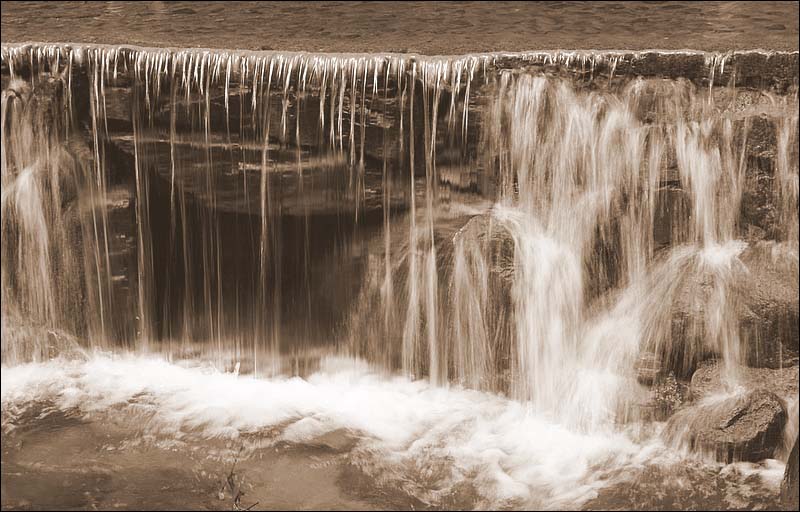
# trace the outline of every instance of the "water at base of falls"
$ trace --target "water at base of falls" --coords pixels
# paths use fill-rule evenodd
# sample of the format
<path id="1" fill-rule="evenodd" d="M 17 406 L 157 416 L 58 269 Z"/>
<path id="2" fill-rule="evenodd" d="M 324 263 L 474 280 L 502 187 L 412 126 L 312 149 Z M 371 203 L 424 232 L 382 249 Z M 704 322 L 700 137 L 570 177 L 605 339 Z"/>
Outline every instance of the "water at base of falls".
<path id="1" fill-rule="evenodd" d="M 520 402 L 496 395 L 460 388 L 448 389 L 399 377 L 389 378 L 370 370 L 365 362 L 327 357 L 318 371 L 303 378 L 256 379 L 218 371 L 209 365 L 177 364 L 139 356 L 97 356 L 85 361 L 58 361 L 3 369 L 4 485 L 24 496 L 42 490 L 53 504 L 78 489 L 71 508 L 181 505 L 192 508 L 228 507 L 232 496 L 217 496 L 233 466 L 245 492 L 244 505 L 260 501 L 264 507 L 385 509 L 400 508 L 620 508 L 731 507 L 774 506 L 784 464 L 774 461 L 717 466 L 688 458 L 664 446 L 648 427 L 634 426 L 618 431 L 578 433 L 535 413 Z M 24 504 L 4 497 L 4 507 Z"/>
<path id="2" fill-rule="evenodd" d="M 391 55 L 324 55 L 57 45 L 4 45 L 2 116 L 2 348 L 3 508 L 62 506 L 70 507 L 309 508 L 775 508 L 788 449 L 797 434 L 798 112 L 796 76 L 756 76 L 753 62 L 797 59 L 797 54 L 665 52 L 551 52 L 443 57 Z M 748 397 L 754 386 L 769 388 L 780 411 L 769 426 L 771 449 L 716 457 L 680 425 L 664 424 L 672 413 Z M 707 375 L 712 361 L 717 385 L 701 398 L 694 375 Z M 794 385 L 777 386 L 794 370 Z"/>

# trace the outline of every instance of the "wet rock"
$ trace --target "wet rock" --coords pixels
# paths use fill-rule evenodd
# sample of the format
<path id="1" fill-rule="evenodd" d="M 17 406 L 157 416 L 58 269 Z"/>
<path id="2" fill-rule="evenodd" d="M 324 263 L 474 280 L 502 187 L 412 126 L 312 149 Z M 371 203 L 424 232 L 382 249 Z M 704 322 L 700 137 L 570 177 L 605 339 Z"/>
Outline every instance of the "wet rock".
<path id="1" fill-rule="evenodd" d="M 453 238 L 454 247 L 461 245 L 472 281 L 481 282 L 481 266 L 485 264 L 487 299 L 483 304 L 483 325 L 491 346 L 487 354 L 486 367 L 493 368 L 490 389 L 508 392 L 511 381 L 511 357 L 515 340 L 514 309 L 513 289 L 515 276 L 516 242 L 508 228 L 490 212 L 471 218 Z"/>
<path id="2" fill-rule="evenodd" d="M 796 256 L 786 245 L 767 242 L 763 242 L 752 246 L 741 255 L 740 259 L 748 271 L 742 276 L 741 285 L 737 289 L 746 313 L 739 316 L 743 349 L 743 361 L 750 366 L 777 368 L 797 361 L 799 345 L 798 316 L 800 309 L 800 283 Z"/>
<path id="3" fill-rule="evenodd" d="M 309 445 L 314 446 L 336 453 L 344 453 L 349 451 L 358 443 L 358 437 L 356 433 L 347 429 L 341 428 L 319 435 L 309 442 Z"/>
<path id="4" fill-rule="evenodd" d="M 776 91 L 785 91 L 790 88 L 798 74 L 798 66 L 799 60 L 796 54 L 773 55 L 756 52 L 743 52 L 735 55 L 726 67 L 726 75 L 736 70 L 735 84 L 740 87 L 769 88 Z"/>
<path id="5" fill-rule="evenodd" d="M 486 252 L 491 263 L 490 272 L 503 281 L 510 284 L 513 280 L 514 272 L 515 242 L 510 232 L 498 221 L 492 217 L 491 213 L 474 216 L 454 237 L 454 243 L 475 243 L 480 245 Z"/>
<path id="6" fill-rule="evenodd" d="M 83 311 L 85 306 L 84 279 L 85 266 L 81 264 L 86 230 L 82 229 L 78 200 L 93 154 L 83 133 L 76 129 L 67 141 L 63 135 L 65 123 L 72 123 L 65 116 L 65 84 L 61 76 L 43 74 L 30 82 L 18 79 L 12 79 L 4 93 L 8 99 L 3 143 L 4 151 L 2 247 L 3 273 L 3 300 L 9 311 L 26 318 L 31 325 L 29 329 L 16 320 L 14 332 L 4 333 L 4 338 L 20 338 L 21 347 L 15 349 L 7 339 L 4 344 L 3 357 L 17 358 L 8 351 L 19 352 L 22 360 L 50 357 L 46 346 L 49 332 L 40 326 L 58 326 L 71 333 L 84 334 Z M 27 331 L 37 338 L 30 341 L 39 348 L 33 348 L 21 331 Z"/>
<path id="7" fill-rule="evenodd" d="M 718 510 L 722 509 L 739 510 L 773 510 L 778 508 L 778 499 L 774 490 L 764 485 L 756 475 L 747 476 L 734 471 L 728 472 L 721 471 L 712 465 L 681 461 L 674 464 L 646 464 L 634 478 L 625 478 L 616 483 L 611 482 L 597 490 L 597 497 L 580 506 L 582 510 L 641 510 L 645 511 L 660 510 Z"/>
<path id="8" fill-rule="evenodd" d="M 798 438 L 796 438 L 786 468 L 781 488 L 781 501 L 787 510 L 797 510 L 800 504 L 799 491 L 800 481 L 798 451 Z"/>
<path id="9" fill-rule="evenodd" d="M 701 361 L 721 354 L 720 338 L 737 328 L 738 317 L 751 315 L 736 298 L 733 285 L 738 279 L 731 274 L 745 271 L 739 267 L 735 268 L 719 269 L 715 266 L 706 265 L 702 253 L 698 251 L 693 253 L 674 257 L 666 267 L 668 273 L 655 277 L 659 288 L 657 295 L 661 296 L 669 309 L 663 312 L 663 303 L 654 308 L 653 315 L 668 315 L 654 322 L 649 349 L 654 351 L 666 369 L 673 371 L 681 378 L 689 378 Z M 724 321 L 716 324 L 708 321 L 718 314 Z"/>
<path id="10" fill-rule="evenodd" d="M 698 401 L 712 394 L 725 392 L 726 386 L 741 386 L 747 389 L 765 388 L 770 390 L 780 397 L 789 397 L 798 393 L 798 371 L 800 367 L 794 366 L 787 368 L 777 369 L 742 367 L 731 367 L 732 377 L 723 378 L 725 367 L 720 361 L 710 360 L 701 364 L 691 377 L 690 393 L 692 400 Z M 725 381 L 732 378 L 733 380 L 730 384 Z"/>
<path id="11" fill-rule="evenodd" d="M 638 382 L 644 385 L 652 385 L 662 372 L 662 367 L 661 360 L 652 352 L 643 352 L 637 360 L 634 366 L 636 373 Z"/>
<path id="12" fill-rule="evenodd" d="M 775 394 L 764 389 L 758 389 L 745 394 L 721 399 L 709 399 L 680 410 L 671 417 L 663 433 L 666 441 L 677 448 L 682 448 L 705 454 L 721 462 L 747 461 L 754 462 L 773 457 L 781 443 L 784 426 L 787 420 L 787 412 L 783 401 Z"/>
<path id="13" fill-rule="evenodd" d="M 63 330 L 32 324 L 21 319 L 18 315 L 5 313 L 2 319 L 2 343 L 0 343 L 3 364 L 8 365 L 44 361 L 58 357 L 85 360 L 87 355 L 76 338 Z"/>
<path id="14" fill-rule="evenodd" d="M 679 378 L 689 378 L 703 360 L 723 356 L 727 350 L 729 358 L 736 357 L 740 364 L 755 367 L 779 368 L 792 365 L 798 356 L 798 273 L 796 260 L 792 260 L 791 252 L 785 245 L 772 242 L 761 242 L 742 249 L 738 255 L 715 255 L 706 251 L 700 251 L 682 258 L 660 286 L 664 287 L 662 295 L 670 305 L 668 325 L 657 324 L 662 320 L 653 320 L 654 332 L 651 336 L 649 349 L 655 352 L 668 370 L 675 371 Z M 662 302 L 651 314 L 661 315 Z M 730 248 L 713 249 L 721 254 Z"/>
<path id="15" fill-rule="evenodd" d="M 754 172 L 746 174 L 741 200 L 739 222 L 740 227 L 738 237 L 752 244 L 767 240 L 773 240 L 780 239 L 785 227 L 781 220 L 781 206 L 776 200 L 775 190 L 776 186 L 774 177 L 770 175 L 765 175 L 759 172 Z M 772 165 L 772 160 L 757 164 L 761 166 Z"/>
<path id="16" fill-rule="evenodd" d="M 612 74 L 616 77 L 627 77 L 631 76 L 650 77 L 684 78 L 699 86 L 708 86 L 711 75 L 711 63 L 703 55 L 697 54 L 653 52 L 622 53 L 614 62 L 610 59 L 596 62 L 590 73 L 580 67 L 559 66 L 555 64 L 544 65 L 539 63 L 532 66 L 529 60 L 520 62 L 520 58 L 511 55 L 498 58 L 494 65 L 499 68 L 516 68 L 525 67 L 550 71 L 554 68 L 563 74 L 577 78 L 582 76 L 608 79 Z M 724 69 L 720 69 L 720 62 L 715 64 L 713 85 L 735 85 L 741 87 L 771 89 L 781 93 L 791 87 L 798 72 L 798 58 L 790 53 L 782 54 L 772 54 L 757 52 L 733 54 L 726 58 Z"/>
<path id="17" fill-rule="evenodd" d="M 664 376 L 658 376 L 656 380 L 652 383 L 647 400 L 638 406 L 639 415 L 640 419 L 648 421 L 664 421 L 668 418 L 686 402 L 688 393 L 688 386 L 676 379 L 674 372 Z"/>

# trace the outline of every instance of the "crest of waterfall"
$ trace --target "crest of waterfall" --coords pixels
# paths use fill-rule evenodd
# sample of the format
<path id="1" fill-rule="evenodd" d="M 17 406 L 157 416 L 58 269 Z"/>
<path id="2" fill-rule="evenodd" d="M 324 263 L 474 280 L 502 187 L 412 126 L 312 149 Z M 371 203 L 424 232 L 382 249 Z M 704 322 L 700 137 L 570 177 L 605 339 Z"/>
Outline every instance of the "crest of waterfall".
<path id="1" fill-rule="evenodd" d="M 213 356 L 222 363 L 245 361 L 243 370 L 263 376 L 281 372 L 280 357 L 312 339 L 336 338 L 338 349 L 366 358 L 383 368 L 430 381 L 506 393 L 574 427 L 594 431 L 628 416 L 642 392 L 633 364 L 643 352 L 651 352 L 681 373 L 710 353 L 723 358 L 732 382 L 743 359 L 741 284 L 753 244 L 745 239 L 741 219 L 747 178 L 749 133 L 758 116 L 735 110 L 738 59 L 749 59 L 758 52 L 540 52 L 439 57 L 411 55 L 356 55 L 157 49 L 88 45 L 27 44 L 2 46 L 2 62 L 9 78 L 2 97 L 3 316 L 83 334 L 92 346 L 163 352 L 175 357 Z M 797 268 L 797 96 L 771 97 L 770 126 L 777 142 L 771 195 L 780 213 L 771 251 Z M 699 63 L 693 79 L 639 78 L 653 63 L 679 58 Z M 342 299 L 326 286 L 352 261 L 358 290 Z M 317 299 L 326 294 L 337 309 L 349 311 L 312 330 L 314 317 L 324 312 Z M 14 343 L 4 341 L 3 363 L 17 361 Z M 732 101 L 720 100 L 718 90 L 732 91 Z"/>

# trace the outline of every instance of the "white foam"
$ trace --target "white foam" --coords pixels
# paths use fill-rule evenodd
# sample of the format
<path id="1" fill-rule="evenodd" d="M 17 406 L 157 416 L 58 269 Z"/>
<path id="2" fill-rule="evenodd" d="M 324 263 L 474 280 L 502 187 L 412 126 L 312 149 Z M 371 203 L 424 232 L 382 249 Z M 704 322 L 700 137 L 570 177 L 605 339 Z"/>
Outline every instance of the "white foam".
<path id="1" fill-rule="evenodd" d="M 741 476 L 743 480 L 752 475 L 758 476 L 761 482 L 767 486 L 772 491 L 779 492 L 785 471 L 785 463 L 774 459 L 767 459 L 759 463 L 741 462 L 730 464 L 724 467 L 721 472 L 721 476 Z"/>
<path id="2" fill-rule="evenodd" d="M 98 354 L 85 362 L 57 360 L 2 368 L 2 400 L 4 422 L 27 405 L 47 399 L 63 410 L 76 410 L 92 419 L 129 406 L 145 414 L 148 430 L 162 436 L 193 434 L 205 438 L 235 439 L 243 434 L 279 425 L 283 429 L 278 439 L 295 443 L 305 443 L 334 430 L 348 429 L 361 439 L 357 453 L 372 454 L 371 469 L 385 477 L 414 467 L 441 471 L 437 492 L 417 497 L 433 503 L 441 493 L 468 479 L 485 506 L 533 503 L 576 504 L 592 498 L 610 472 L 621 467 L 641 465 L 662 453 L 659 442 L 643 448 L 622 433 L 608 432 L 589 435 L 572 432 L 532 412 L 527 405 L 497 395 L 458 388 L 438 388 L 421 381 L 385 377 L 371 372 L 363 362 L 337 359 L 323 362 L 323 371 L 307 378 L 277 378 L 265 380 L 219 372 L 207 366 L 184 367 L 155 358 Z"/>

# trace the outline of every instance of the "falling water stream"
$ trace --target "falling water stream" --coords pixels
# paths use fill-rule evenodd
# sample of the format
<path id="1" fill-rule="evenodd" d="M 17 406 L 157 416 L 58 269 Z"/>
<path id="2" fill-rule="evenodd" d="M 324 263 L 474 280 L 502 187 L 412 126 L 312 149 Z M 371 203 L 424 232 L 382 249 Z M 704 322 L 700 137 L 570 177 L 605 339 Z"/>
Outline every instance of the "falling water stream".
<path id="1" fill-rule="evenodd" d="M 771 507 L 786 457 L 722 465 L 659 435 L 665 423 L 647 415 L 650 389 L 639 376 L 639 360 L 651 357 L 684 383 L 702 361 L 712 357 L 721 363 L 722 393 L 740 393 L 745 367 L 796 361 L 798 252 L 798 101 L 795 81 L 759 87 L 747 73 L 748 59 L 780 59 L 781 53 L 559 51 L 438 57 L 161 49 L 103 45 L 4 44 L 2 48 L 2 389 L 5 479 L 25 493 L 44 485 L 52 456 L 89 461 L 59 468 L 76 497 L 49 488 L 48 498 L 74 507 L 149 506 L 230 507 L 224 481 L 233 463 L 245 494 L 236 505 L 281 508 L 301 496 L 311 508 L 548 508 L 661 507 Z M 796 390 L 784 398 L 791 411 L 786 437 L 796 435 Z M 776 307 L 769 293 L 791 295 L 788 308 Z M 12 497 L 4 482 L 3 508 L 26 505 Z"/>

